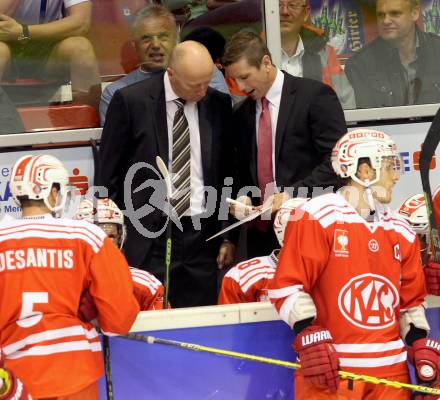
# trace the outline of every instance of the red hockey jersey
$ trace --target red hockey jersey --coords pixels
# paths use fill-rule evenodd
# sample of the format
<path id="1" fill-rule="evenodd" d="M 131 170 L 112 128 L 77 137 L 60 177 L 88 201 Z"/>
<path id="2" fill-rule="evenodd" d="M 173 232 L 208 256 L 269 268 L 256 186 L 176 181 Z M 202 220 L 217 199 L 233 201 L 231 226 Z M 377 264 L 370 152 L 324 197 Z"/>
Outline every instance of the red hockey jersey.
<path id="1" fill-rule="evenodd" d="M 277 258 L 276 254 L 279 250 L 275 250 L 270 256 L 257 257 L 240 263 L 229 270 L 223 279 L 218 301 L 218 304 L 231 304 L 251 302 L 259 302 L 269 300 L 268 295 L 268 283 L 273 277 L 275 273 L 277 262 Z"/>
<path id="2" fill-rule="evenodd" d="M 101 229 L 85 221 L 52 218 L 49 214 L 41 217 L 12 220 L 0 223 L 0 344 L 6 356 L 6 365 L 20 377 L 33 397 L 52 397 L 66 395 L 77 392 L 94 382 L 103 374 L 103 364 L 98 334 L 92 324 L 80 321 L 77 316 L 81 293 L 87 288 L 93 298 L 99 313 L 98 321 L 103 331 L 116 334 L 124 334 L 129 331 L 140 309 L 133 295 L 133 285 L 125 258 Z"/>
<path id="3" fill-rule="evenodd" d="M 302 207 L 304 213 L 298 221 L 289 222 L 275 277 L 270 284 L 269 295 L 281 317 L 292 326 L 296 321 L 291 320 L 290 311 L 300 290 L 311 295 L 317 310 L 316 324 L 329 329 L 333 337 L 340 359 L 340 369 L 381 377 L 390 377 L 406 372 L 406 353 L 404 344 L 399 335 L 399 317 L 402 310 L 423 304 L 426 293 L 420 257 L 418 240 L 407 222 L 400 218 L 387 206 L 377 204 L 375 222 L 369 223 L 363 219 L 349 203 L 339 194 L 328 194 L 312 199 Z"/>
<path id="4" fill-rule="evenodd" d="M 133 282 L 134 290 L 134 294 L 140 306 L 140 311 L 155 310 L 159 310 L 163 309 L 164 293 L 164 287 L 160 281 L 155 276 L 148 272 L 136 268 L 130 267 L 130 270 Z"/>

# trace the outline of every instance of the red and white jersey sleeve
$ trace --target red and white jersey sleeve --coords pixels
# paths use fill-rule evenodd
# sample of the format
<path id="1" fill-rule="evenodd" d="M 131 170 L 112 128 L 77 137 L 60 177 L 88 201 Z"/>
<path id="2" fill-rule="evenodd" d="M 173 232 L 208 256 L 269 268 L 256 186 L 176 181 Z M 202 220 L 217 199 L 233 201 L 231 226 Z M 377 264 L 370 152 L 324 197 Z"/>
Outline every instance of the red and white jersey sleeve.
<path id="1" fill-rule="evenodd" d="M 304 214 L 297 220 L 288 223 L 276 273 L 269 286 L 269 296 L 283 320 L 293 325 L 296 321 L 292 320 L 295 314 L 291 312 L 301 291 L 307 292 L 312 298 L 317 310 L 315 323 L 328 329 L 334 338 L 335 347 L 339 354 L 341 368 L 354 372 L 383 377 L 395 376 L 406 372 L 406 351 L 399 334 L 398 323 L 401 309 L 423 304 L 426 294 L 422 267 L 420 262 L 418 241 L 408 223 L 396 216 L 390 208 L 377 204 L 375 221 L 370 223 L 364 220 L 340 194 L 328 194 L 313 199 L 303 206 Z"/>
<path id="2" fill-rule="evenodd" d="M 133 293 L 133 286 L 128 266 L 122 254 L 101 229 L 84 221 L 75 221 L 67 219 L 54 219 L 50 215 L 35 219 L 18 219 L 0 224 L 0 307 L 0 346 L 6 356 L 6 365 L 20 377 L 32 396 L 38 398 L 62 396 L 77 392 L 99 379 L 103 372 L 103 365 L 99 337 L 92 324 L 78 320 L 78 311 L 81 294 L 88 289 L 98 310 L 100 325 L 104 331 L 122 334 L 128 332 L 138 313 L 139 307 Z"/>
<path id="3" fill-rule="evenodd" d="M 139 304 L 141 311 L 155 310 L 159 310 L 163 309 L 164 293 L 164 287 L 160 281 L 152 274 L 146 271 L 131 267 L 130 270 L 133 282 L 134 290 L 134 294 Z"/>
<path id="4" fill-rule="evenodd" d="M 269 300 L 267 292 L 268 283 L 273 277 L 275 273 L 277 258 L 274 251 L 270 256 L 258 257 L 240 263 L 230 269 L 223 279 L 221 290 L 219 295 L 218 304 L 230 304 L 265 301 Z"/>

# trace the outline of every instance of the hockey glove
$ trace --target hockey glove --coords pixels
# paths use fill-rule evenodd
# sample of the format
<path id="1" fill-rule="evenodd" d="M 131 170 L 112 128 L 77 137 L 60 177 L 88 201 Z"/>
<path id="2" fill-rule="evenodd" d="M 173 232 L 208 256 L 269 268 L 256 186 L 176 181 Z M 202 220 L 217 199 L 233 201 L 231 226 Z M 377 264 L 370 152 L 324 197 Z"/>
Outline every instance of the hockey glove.
<path id="1" fill-rule="evenodd" d="M 293 345 L 293 349 L 298 353 L 298 357 L 301 365 L 301 370 L 303 374 L 305 381 L 311 384 L 321 386 L 327 387 L 331 392 L 335 392 L 338 388 L 339 382 L 338 368 L 339 362 L 338 356 L 333 346 L 333 340 L 329 331 L 318 326 L 313 325 L 304 329 L 296 338 Z"/>
<path id="2" fill-rule="evenodd" d="M 78 317 L 83 321 L 85 322 L 89 322 L 96 318 L 98 316 L 98 312 L 94 303 L 93 299 L 87 290 L 82 295 L 80 301 L 78 313 Z"/>
<path id="3" fill-rule="evenodd" d="M 429 338 L 422 338 L 414 341 L 411 347 L 408 348 L 408 356 L 415 368 L 416 375 L 418 384 L 431 387 L 440 388 L 440 342 L 435 339 Z M 434 400 L 438 398 L 438 396 L 425 395 L 421 394 L 415 394 L 415 400 Z"/>
<path id="4" fill-rule="evenodd" d="M 424 267 L 425 281 L 428 294 L 440 296 L 440 264 L 431 261 Z"/>

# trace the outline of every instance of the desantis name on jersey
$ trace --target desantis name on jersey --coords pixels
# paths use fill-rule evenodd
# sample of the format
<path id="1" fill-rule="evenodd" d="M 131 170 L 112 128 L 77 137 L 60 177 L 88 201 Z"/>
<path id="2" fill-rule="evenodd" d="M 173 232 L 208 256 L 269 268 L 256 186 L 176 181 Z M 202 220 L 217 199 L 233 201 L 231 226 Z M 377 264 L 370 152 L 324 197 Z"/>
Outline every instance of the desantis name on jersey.
<path id="1" fill-rule="evenodd" d="M 26 268 L 39 268 L 62 269 L 72 269 L 74 264 L 73 259 L 73 250 L 69 249 L 36 248 L 27 248 L 25 249 L 17 249 L 0 252 L 0 272 L 7 270 L 20 270 Z"/>

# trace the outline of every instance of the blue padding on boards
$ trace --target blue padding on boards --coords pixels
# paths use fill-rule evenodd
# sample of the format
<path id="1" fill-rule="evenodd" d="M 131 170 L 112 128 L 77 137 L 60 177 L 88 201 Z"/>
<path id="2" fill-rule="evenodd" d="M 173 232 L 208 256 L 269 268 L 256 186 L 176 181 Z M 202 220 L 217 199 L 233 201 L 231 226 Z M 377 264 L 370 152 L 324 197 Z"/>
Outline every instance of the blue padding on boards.
<path id="1" fill-rule="evenodd" d="M 286 368 L 250 361 L 244 361 L 206 353 L 198 352 L 157 344 L 150 344 L 118 338 L 110 338 L 114 395 L 116 400 L 134 399 L 139 400 L 248 400 L 265 399 L 272 400 L 293 399 L 293 371 Z M 209 327 L 202 327 L 149 332 L 144 334 L 166 339 L 176 340 L 245 353 L 295 362 L 290 346 L 294 335 L 283 321 L 271 321 L 255 323 Z M 440 339 L 440 308 L 427 309 L 427 314 L 432 330 L 431 336 Z M 100 399 L 106 400 L 104 379 L 100 380 Z"/>
<path id="2" fill-rule="evenodd" d="M 169 400 L 173 399 L 186 400 L 221 400 L 241 399 L 245 400 L 266 399 L 277 400 L 293 398 L 293 371 L 286 368 L 250 361 L 245 361 L 201 352 L 197 352 L 158 344 L 150 344 L 118 338 L 110 338 L 114 395 L 116 400 L 137 399 Z M 294 355 L 290 348 L 293 336 L 292 332 L 284 322 L 279 321 L 210 327 L 202 327 L 150 332 L 153 336 L 268 357 L 290 361 L 294 361 Z M 100 383 L 100 399 L 106 399 L 104 379 Z"/>

